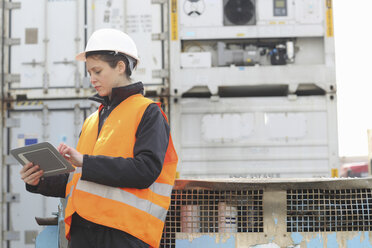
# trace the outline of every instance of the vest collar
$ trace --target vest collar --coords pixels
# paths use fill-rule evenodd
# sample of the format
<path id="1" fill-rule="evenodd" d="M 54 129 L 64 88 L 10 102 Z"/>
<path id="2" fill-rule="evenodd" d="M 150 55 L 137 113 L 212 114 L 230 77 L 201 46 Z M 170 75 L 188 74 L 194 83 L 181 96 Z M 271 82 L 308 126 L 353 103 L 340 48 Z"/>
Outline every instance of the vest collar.
<path id="1" fill-rule="evenodd" d="M 136 94 L 143 94 L 144 92 L 143 82 L 138 82 L 126 86 L 118 87 L 112 89 L 112 97 L 111 102 L 107 96 L 103 97 L 99 96 L 99 94 L 95 94 L 95 95 L 87 99 L 92 100 L 101 103 L 105 107 L 114 107 L 116 106 L 129 97 Z"/>

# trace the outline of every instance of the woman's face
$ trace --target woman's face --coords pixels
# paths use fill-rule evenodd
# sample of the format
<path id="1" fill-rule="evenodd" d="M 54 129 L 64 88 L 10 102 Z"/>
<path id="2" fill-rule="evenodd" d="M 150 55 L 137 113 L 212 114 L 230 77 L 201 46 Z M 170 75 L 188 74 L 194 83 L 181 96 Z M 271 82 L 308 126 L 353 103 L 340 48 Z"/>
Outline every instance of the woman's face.
<path id="1" fill-rule="evenodd" d="M 87 70 L 90 76 L 91 83 L 96 90 L 99 95 L 103 97 L 103 96 L 107 96 L 111 97 L 112 88 L 126 85 L 125 84 L 124 75 L 125 68 L 125 64 L 123 62 L 119 62 L 115 68 L 111 68 L 108 63 L 97 58 L 93 56 L 86 58 L 86 64 Z"/>

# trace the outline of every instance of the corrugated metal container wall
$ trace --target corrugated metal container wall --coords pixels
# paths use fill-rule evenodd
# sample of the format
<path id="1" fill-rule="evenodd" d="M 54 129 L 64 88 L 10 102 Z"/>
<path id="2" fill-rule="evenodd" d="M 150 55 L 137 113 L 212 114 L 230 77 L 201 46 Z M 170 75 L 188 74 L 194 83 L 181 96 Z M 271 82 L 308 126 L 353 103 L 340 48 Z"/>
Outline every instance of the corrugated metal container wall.
<path id="1" fill-rule="evenodd" d="M 172 105 L 174 111 L 178 116 L 173 116 L 174 138 L 179 145 L 178 150 L 180 157 L 179 169 L 183 178 L 261 177 L 311 177 L 330 176 L 330 166 L 336 166 L 338 161 L 337 152 L 337 142 L 333 142 L 338 133 L 334 130 L 336 119 L 331 117 L 336 115 L 336 102 L 332 96 L 325 96 L 314 96 L 298 97 L 292 100 L 287 97 L 220 98 L 215 100 L 196 98 L 183 98 L 176 104 Z"/>
<path id="2" fill-rule="evenodd" d="M 79 134 L 84 120 L 91 112 L 96 110 L 96 105 L 91 102 L 78 100 L 74 101 L 67 101 L 21 102 L 14 106 L 14 110 L 10 111 L 10 118 L 18 119 L 20 124 L 18 127 L 11 128 L 10 147 L 11 149 L 30 144 L 47 141 L 57 147 L 62 141 L 72 146 L 76 146 Z M 26 191 L 24 182 L 20 178 L 19 172 L 22 167 L 16 162 L 10 168 L 10 191 L 14 194 L 18 194 L 18 201 L 10 203 L 9 218 L 9 229 L 14 231 L 19 232 L 19 240 L 12 241 L 11 247 L 34 247 L 34 241 L 32 238 L 37 232 L 43 229 L 38 226 L 34 220 L 34 216 L 43 217 L 51 217 L 52 213 L 58 211 L 59 198 L 44 197 L 39 195 L 32 194 Z"/>
<path id="3" fill-rule="evenodd" d="M 21 82 L 12 84 L 12 88 L 44 88 L 67 87 L 89 87 L 89 82 L 84 71 L 84 64 L 75 61 L 75 55 L 84 49 L 86 40 L 94 30 L 101 28 L 116 28 L 127 32 L 136 41 L 141 61 L 136 72 L 133 76 L 134 80 L 140 80 L 147 84 L 159 84 L 163 82 L 159 79 L 152 79 L 153 70 L 162 68 L 162 50 L 160 41 L 152 41 L 152 32 L 161 32 L 160 5 L 151 5 L 151 1 L 142 1 L 140 5 L 133 1 L 92 0 L 88 1 L 62 0 L 41 0 L 29 1 L 23 0 L 21 9 L 13 12 L 12 19 L 12 31 L 13 37 L 21 37 L 21 46 L 14 47 L 12 51 L 12 73 L 21 73 Z"/>
<path id="4" fill-rule="evenodd" d="M 85 71 L 84 63 L 75 61 L 75 55 L 83 50 L 88 39 L 94 30 L 101 28 L 115 28 L 127 32 L 135 41 L 139 50 L 140 62 L 136 71 L 132 77 L 134 81 L 142 81 L 149 89 L 158 91 L 158 87 L 163 87 L 163 81 L 161 77 L 152 77 L 164 67 L 164 57 L 163 42 L 160 35 L 154 38 L 154 33 L 160 33 L 164 32 L 162 20 L 162 5 L 151 4 L 151 0 L 141 1 L 141 5 L 136 1 L 106 0 L 87 0 L 83 1 L 73 0 L 20 0 L 21 8 L 13 11 L 11 17 L 11 26 L 12 36 L 21 40 L 19 45 L 12 47 L 10 65 L 12 74 L 20 74 L 20 80 L 14 81 L 10 84 L 10 93 L 12 99 L 20 100 L 28 97 L 28 101 L 22 102 L 16 100 L 8 111 L 10 120 L 20 122 L 19 126 L 14 126 L 9 129 L 9 143 L 3 138 L 9 149 L 37 142 L 48 141 L 57 147 L 61 141 L 75 147 L 84 120 L 97 106 L 91 102 L 82 99 L 89 95 L 94 95 L 93 91 L 78 89 L 90 87 L 89 77 Z M 52 211 L 56 213 L 59 199 L 47 198 L 28 193 L 19 175 L 20 167 L 17 163 L 8 161 L 8 170 L 4 175 L 3 192 L 9 191 L 9 196 L 15 196 L 15 200 L 11 200 L 3 209 L 2 214 L 4 219 L 3 224 L 7 232 L 2 241 L 6 246 L 6 240 L 10 240 L 9 247 L 13 248 L 34 247 L 34 238 L 41 229 L 34 220 L 34 216 L 51 216 Z M 62 100 L 46 100 L 50 98 L 57 98 Z"/>
<path id="5" fill-rule="evenodd" d="M 13 72 L 21 73 L 21 81 L 19 85 L 15 85 L 12 87 L 21 88 L 73 87 L 80 81 L 81 73 L 78 69 L 77 64 L 74 60 L 75 55 L 84 48 L 84 30 L 82 24 L 84 12 L 82 1 L 51 1 L 38 0 L 34 1 L 20 1 L 22 5 L 21 9 L 12 12 L 12 36 L 21 38 L 21 45 L 13 48 L 12 53 L 11 67 Z"/>

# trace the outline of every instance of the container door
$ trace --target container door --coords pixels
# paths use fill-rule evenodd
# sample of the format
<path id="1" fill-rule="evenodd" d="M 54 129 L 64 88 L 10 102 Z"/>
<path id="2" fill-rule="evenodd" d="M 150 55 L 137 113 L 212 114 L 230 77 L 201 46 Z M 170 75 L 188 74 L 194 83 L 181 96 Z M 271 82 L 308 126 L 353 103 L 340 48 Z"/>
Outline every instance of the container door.
<path id="1" fill-rule="evenodd" d="M 21 77 L 20 83 L 15 83 L 10 86 L 13 88 L 43 88 L 66 87 L 74 87 L 80 84 L 81 73 L 78 69 L 75 59 L 75 55 L 83 49 L 84 45 L 82 24 L 83 20 L 83 4 L 81 1 L 67 0 L 62 1 L 42 0 L 26 1 L 28 0 L 21 0 L 21 9 L 12 12 L 11 25 L 12 36 L 21 38 L 21 44 L 12 49 L 11 67 L 12 73 L 19 73 Z"/>

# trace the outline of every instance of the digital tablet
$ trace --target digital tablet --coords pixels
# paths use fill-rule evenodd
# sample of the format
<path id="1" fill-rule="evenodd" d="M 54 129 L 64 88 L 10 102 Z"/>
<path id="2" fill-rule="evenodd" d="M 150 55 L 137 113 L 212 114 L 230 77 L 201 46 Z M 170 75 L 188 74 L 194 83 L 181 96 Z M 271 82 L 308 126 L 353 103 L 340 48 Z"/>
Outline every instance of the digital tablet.
<path id="1" fill-rule="evenodd" d="M 71 172 L 75 170 L 73 166 L 61 155 L 55 147 L 48 142 L 41 142 L 41 143 L 30 145 L 24 147 L 13 149 L 10 152 L 15 158 L 18 162 L 24 165 L 30 162 L 34 164 L 39 166 L 44 172 L 44 177 Z"/>

